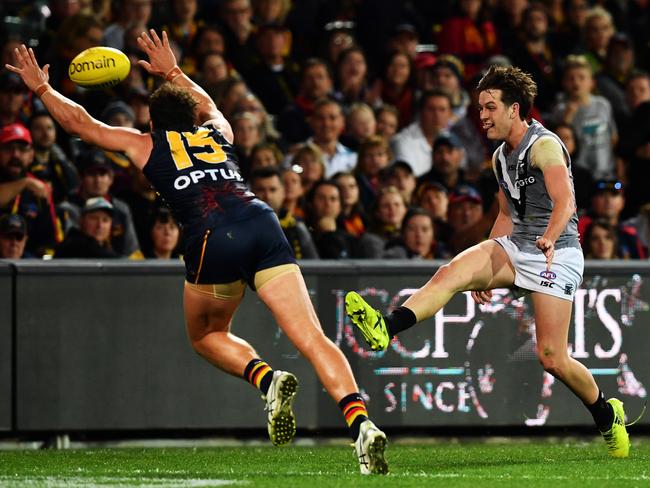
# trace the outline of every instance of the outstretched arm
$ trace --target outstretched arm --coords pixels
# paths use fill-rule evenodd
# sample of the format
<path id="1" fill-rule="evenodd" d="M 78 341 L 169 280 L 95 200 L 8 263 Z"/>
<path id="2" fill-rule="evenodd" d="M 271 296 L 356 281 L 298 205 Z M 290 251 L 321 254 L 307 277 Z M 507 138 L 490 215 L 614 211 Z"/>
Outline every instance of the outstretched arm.
<path id="1" fill-rule="evenodd" d="M 39 96 L 50 114 L 67 132 L 77 135 L 86 142 L 107 150 L 124 152 L 137 166 L 142 167 L 148 159 L 152 144 L 150 136 L 144 134 L 134 129 L 109 126 L 91 117 L 83 107 L 62 95 L 49 85 L 49 65 L 40 68 L 32 49 L 22 45 L 14 50 L 18 66 L 6 64 L 6 68 L 20 75 L 27 87 Z"/>
<path id="2" fill-rule="evenodd" d="M 188 89 L 198 103 L 197 114 L 198 124 L 209 122 L 217 128 L 231 144 L 233 140 L 233 133 L 230 125 L 208 94 L 197 84 L 181 71 L 177 65 L 175 57 L 169 43 L 167 33 L 162 31 L 162 40 L 152 28 L 149 35 L 144 31 L 137 40 L 140 47 L 149 56 L 149 62 L 142 60 L 138 62 L 150 73 L 164 78 L 169 82 Z"/>

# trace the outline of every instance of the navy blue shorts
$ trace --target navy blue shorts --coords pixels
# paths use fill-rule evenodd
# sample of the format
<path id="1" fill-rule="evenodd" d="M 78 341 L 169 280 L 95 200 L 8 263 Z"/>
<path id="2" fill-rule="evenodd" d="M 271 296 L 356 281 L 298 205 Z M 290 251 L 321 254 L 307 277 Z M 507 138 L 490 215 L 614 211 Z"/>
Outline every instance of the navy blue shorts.
<path id="1" fill-rule="evenodd" d="M 184 257 L 186 269 L 186 280 L 191 283 L 204 284 L 223 284 L 243 280 L 255 291 L 254 278 L 258 271 L 286 264 L 295 264 L 296 260 L 275 213 L 269 211 L 261 213 L 252 218 L 222 225 L 212 230 L 208 236 L 202 262 L 201 258 L 204 236 L 196 236 L 188 241 Z"/>

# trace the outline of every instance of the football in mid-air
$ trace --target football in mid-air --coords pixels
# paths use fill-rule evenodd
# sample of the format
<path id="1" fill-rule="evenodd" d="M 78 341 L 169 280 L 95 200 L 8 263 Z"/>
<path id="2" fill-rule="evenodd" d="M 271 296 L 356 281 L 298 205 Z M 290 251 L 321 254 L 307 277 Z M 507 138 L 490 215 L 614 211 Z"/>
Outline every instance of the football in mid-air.
<path id="1" fill-rule="evenodd" d="M 131 63 L 128 57 L 122 51 L 108 47 L 94 47 L 85 50 L 78 54 L 71 62 L 68 71 L 69 77 L 76 85 L 86 88 L 102 89 L 112 87 L 123 81 L 129 75 Z"/>

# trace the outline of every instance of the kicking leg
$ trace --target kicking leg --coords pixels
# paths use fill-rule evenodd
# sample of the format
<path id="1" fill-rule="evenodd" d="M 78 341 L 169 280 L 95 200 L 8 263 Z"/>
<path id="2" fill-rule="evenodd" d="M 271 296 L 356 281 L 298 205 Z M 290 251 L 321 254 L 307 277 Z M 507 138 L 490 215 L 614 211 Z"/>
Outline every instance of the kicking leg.
<path id="1" fill-rule="evenodd" d="M 597 426 L 605 438 L 610 454 L 615 457 L 627 457 L 629 453 L 629 438 L 626 430 L 622 403 L 614 398 L 606 401 L 588 368 L 568 355 L 568 334 L 573 302 L 545 294 L 536 292 L 531 294 L 534 306 L 538 357 L 544 369 L 565 384 L 585 405 L 592 415 Z"/>
<path id="2" fill-rule="evenodd" d="M 369 345 L 376 350 L 383 350 L 387 348 L 391 338 L 398 333 L 409 328 L 419 322 L 433 316 L 459 291 L 474 290 L 488 290 L 494 288 L 511 286 L 514 281 L 514 270 L 504 249 L 495 241 L 487 240 L 462 252 L 449 263 L 440 267 L 433 277 L 393 312 L 384 317 L 378 312 L 374 310 L 355 292 L 350 292 L 346 297 L 346 311 L 352 322 L 360 329 Z"/>

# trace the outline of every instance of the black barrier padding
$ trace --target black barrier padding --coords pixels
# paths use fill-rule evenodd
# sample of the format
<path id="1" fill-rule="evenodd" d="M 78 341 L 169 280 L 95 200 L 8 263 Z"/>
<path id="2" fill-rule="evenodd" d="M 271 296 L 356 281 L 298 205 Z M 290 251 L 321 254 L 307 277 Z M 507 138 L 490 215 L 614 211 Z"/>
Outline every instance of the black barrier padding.
<path id="1" fill-rule="evenodd" d="M 265 421 L 258 392 L 241 380 L 219 372 L 193 353 L 185 336 L 181 307 L 182 267 L 177 263 L 70 263 L 60 267 L 55 262 L 18 264 L 17 291 L 17 430 L 156 429 L 264 427 Z M 497 290 L 498 299 L 490 306 L 476 306 L 467 293 L 456 296 L 438 315 L 402 334 L 386 353 L 371 353 L 345 317 L 342 297 L 352 288 L 367 296 L 372 305 L 385 311 L 403 302 L 410 293 L 428 280 L 438 263 L 341 261 L 304 263 L 302 269 L 324 329 L 349 359 L 373 417 L 388 428 L 402 426 L 591 425 L 590 415 L 567 389 L 542 371 L 535 354 L 534 322 L 529 298 L 518 300 L 507 290 Z M 650 374 L 647 358 L 650 267 L 645 263 L 590 267 L 576 297 L 569 338 L 572 355 L 589 367 L 606 395 L 619 397 L 633 416 L 646 400 Z M 298 426 L 312 428 L 343 426 L 339 410 L 323 390 L 306 361 L 298 355 L 255 294 L 249 291 L 233 322 L 233 331 L 253 344 L 263 358 L 277 368 L 293 370 L 301 380 L 297 406 Z"/>
<path id="2" fill-rule="evenodd" d="M 13 397 L 12 388 L 12 344 L 13 340 L 12 321 L 12 290 L 13 268 L 8 264 L 0 261 L 0 378 L 0 430 L 12 430 L 12 401 Z"/>

